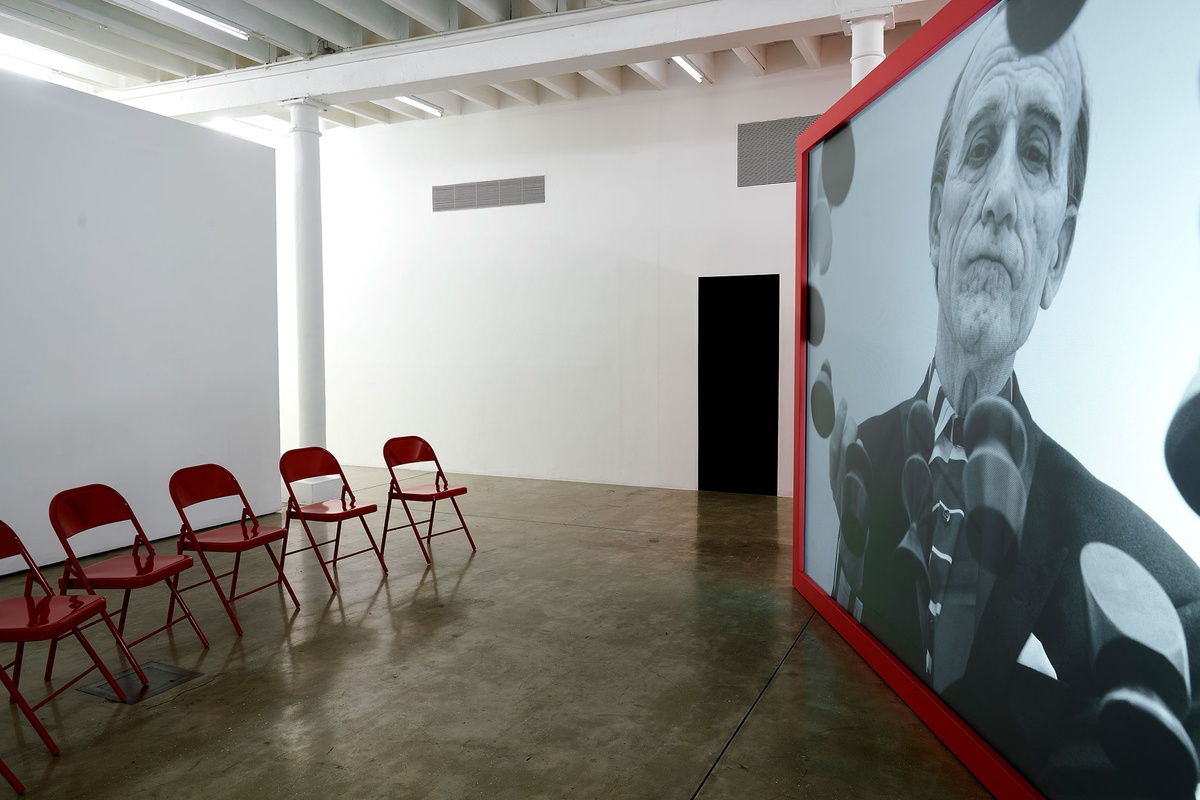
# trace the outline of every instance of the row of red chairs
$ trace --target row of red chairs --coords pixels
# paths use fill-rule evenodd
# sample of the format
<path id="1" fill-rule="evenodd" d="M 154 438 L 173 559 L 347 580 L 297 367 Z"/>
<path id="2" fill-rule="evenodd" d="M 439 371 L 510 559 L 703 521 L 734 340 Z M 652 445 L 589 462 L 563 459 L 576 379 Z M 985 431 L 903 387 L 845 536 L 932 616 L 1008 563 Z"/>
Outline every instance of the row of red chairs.
<path id="1" fill-rule="evenodd" d="M 62 491 L 52 499 L 48 516 L 67 556 L 57 596 L 14 531 L 0 520 L 0 559 L 22 557 L 27 567 L 24 595 L 0 600 L 0 642 L 16 643 L 15 660 L 0 667 L 0 681 L 54 756 L 61 751 L 34 712 L 97 668 L 121 701 L 127 699 L 124 691 L 83 634 L 83 629 L 103 622 L 144 686 L 149 681 L 129 648 L 185 620 L 190 624 L 204 648 L 209 643 L 181 593 L 211 583 L 239 636 L 244 634 L 232 603 L 271 586 L 282 585 L 296 608 L 300 605 L 282 567 L 287 555 L 312 549 L 333 592 L 339 589 L 329 568 L 348 557 L 374 552 L 386 575 L 383 552 L 389 530 L 412 529 L 427 563 L 431 563 L 431 538 L 462 530 L 474 551 L 475 545 L 456 499 L 468 490 L 449 483 L 432 448 L 418 436 L 392 438 L 383 447 L 390 478 L 383 534 L 378 546 L 364 517 L 378 510 L 376 504 L 358 502 L 338 461 L 324 448 L 308 447 L 287 451 L 280 459 L 280 472 L 288 493 L 284 527 L 263 525 L 254 514 L 236 478 L 221 465 L 205 464 L 180 469 L 170 478 L 169 493 L 182 521 L 175 556 L 156 552 L 128 503 L 114 488 L 99 483 Z M 31 706 L 18 689 L 25 643 L 49 641 L 45 680 L 50 683 L 58 642 L 73 635 L 94 664 Z M 166 623 L 130 642 L 126 639 L 125 626 L 131 591 L 165 582 L 170 594 Z M 132 551 L 85 567 L 75 554 L 72 538 L 115 523 L 128 523 L 136 533 Z M 237 584 L 243 553 L 262 547 L 274 566 L 274 578 L 239 595 Z M 196 528 L 189 513 L 201 504 L 224 500 L 241 502 L 240 521 L 208 529 Z M 341 481 L 339 499 L 302 505 L 297 498 L 295 483 L 306 479 L 336 476 Z M 342 522 L 359 518 L 371 546 L 348 553 L 340 553 Z M 434 468 L 433 484 L 402 486 L 396 468 L 429 462 Z M 441 530 L 433 529 L 437 501 L 450 499 L 459 525 Z M 179 576 L 195 562 L 186 552 L 196 553 L 208 577 L 180 588 Z M 289 552 L 287 542 L 292 519 L 299 520 L 310 544 Z M 97 590 L 122 590 L 122 602 L 115 623 Z M 207 556 L 211 553 L 228 553 L 234 556 L 232 568 L 218 574 Z M 336 523 L 334 537 L 319 542 L 309 522 Z M 19 794 L 25 788 L 1 759 L 0 773 Z M 401 503 L 408 521 L 390 525 L 394 500 Z M 418 521 L 408 503 L 429 503 L 429 517 Z M 321 551 L 328 545 L 334 546 L 329 556 Z M 231 578 L 227 592 L 220 581 Z M 279 554 L 271 547 L 278 542 Z"/>

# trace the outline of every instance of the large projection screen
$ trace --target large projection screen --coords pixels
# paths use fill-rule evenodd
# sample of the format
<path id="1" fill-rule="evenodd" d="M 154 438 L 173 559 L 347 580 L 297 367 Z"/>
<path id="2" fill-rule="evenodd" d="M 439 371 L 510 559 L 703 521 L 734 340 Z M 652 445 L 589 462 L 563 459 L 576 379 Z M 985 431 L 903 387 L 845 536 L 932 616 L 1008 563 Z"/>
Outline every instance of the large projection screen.
<path id="1" fill-rule="evenodd" d="M 1200 410 L 1196 381 L 1200 354 L 1200 20 L 1186 0 L 1145 3 L 953 0 L 941 13 L 818 121 L 798 142 L 798 387 L 795 585 L 998 796 L 1095 797 L 1194 797 L 1198 781 L 1200 645 Z"/>

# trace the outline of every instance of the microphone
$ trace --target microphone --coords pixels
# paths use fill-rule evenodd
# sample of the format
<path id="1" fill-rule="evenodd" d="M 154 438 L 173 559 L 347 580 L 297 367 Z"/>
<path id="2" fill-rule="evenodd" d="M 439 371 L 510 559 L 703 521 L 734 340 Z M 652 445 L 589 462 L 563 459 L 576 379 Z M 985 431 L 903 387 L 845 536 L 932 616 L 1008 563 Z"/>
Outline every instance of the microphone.
<path id="1" fill-rule="evenodd" d="M 1196 513 L 1200 515 L 1200 373 L 1199 371 L 1185 391 L 1184 396 L 1168 427 L 1164 447 L 1164 454 L 1169 473 L 1183 498 Z"/>
<path id="2" fill-rule="evenodd" d="M 1021 472 L 1027 453 L 1027 438 L 1023 420 L 1010 402 L 997 396 L 987 396 L 974 403 L 967 416 L 964 429 L 964 447 L 968 459 L 963 471 L 963 486 L 966 516 L 965 530 L 969 546 L 981 566 L 995 574 L 1006 573 L 1016 565 L 1027 502 L 1027 493 Z"/>
<path id="3" fill-rule="evenodd" d="M 1188 716 L 1191 700 L 1187 645 L 1182 623 L 1165 589 L 1136 559 L 1108 543 L 1092 542 L 1083 547 L 1080 556 L 1092 665 L 1092 684 L 1101 698 L 1096 721 L 1101 746 L 1117 770 L 1148 796 L 1193 797 L 1200 775 L 1200 761 L 1183 722 Z"/>

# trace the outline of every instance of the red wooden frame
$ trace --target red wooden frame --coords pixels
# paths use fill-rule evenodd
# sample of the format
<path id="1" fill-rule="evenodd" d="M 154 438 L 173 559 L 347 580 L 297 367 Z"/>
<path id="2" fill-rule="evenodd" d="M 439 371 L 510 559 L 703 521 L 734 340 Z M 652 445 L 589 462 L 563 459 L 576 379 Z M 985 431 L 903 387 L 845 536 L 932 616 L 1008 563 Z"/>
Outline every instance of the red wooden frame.
<path id="1" fill-rule="evenodd" d="M 992 793 L 1004 798 L 1042 798 L 1041 794 L 884 646 L 804 572 L 805 448 L 807 425 L 807 380 L 806 365 L 808 284 L 807 223 L 809 177 L 807 153 L 839 129 L 962 32 L 1001 0 L 953 0 L 811 125 L 797 140 L 797 324 L 796 328 L 794 498 L 793 511 L 793 586 L 832 626 Z"/>

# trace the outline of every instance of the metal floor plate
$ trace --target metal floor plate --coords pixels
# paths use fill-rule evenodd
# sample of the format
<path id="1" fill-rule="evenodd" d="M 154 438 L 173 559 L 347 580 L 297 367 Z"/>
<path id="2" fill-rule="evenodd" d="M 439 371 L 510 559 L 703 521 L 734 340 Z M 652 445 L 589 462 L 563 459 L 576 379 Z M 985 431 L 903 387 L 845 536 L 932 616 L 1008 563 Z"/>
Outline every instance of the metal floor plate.
<path id="1" fill-rule="evenodd" d="M 134 670 L 130 669 L 114 675 L 116 682 L 126 694 L 125 704 L 134 704 L 164 692 L 204 674 L 158 662 L 145 662 L 141 666 L 149 682 L 149 686 L 143 686 Z M 99 682 L 80 687 L 78 691 L 98 696 L 113 702 L 120 702 L 112 687 L 102 678 Z"/>

